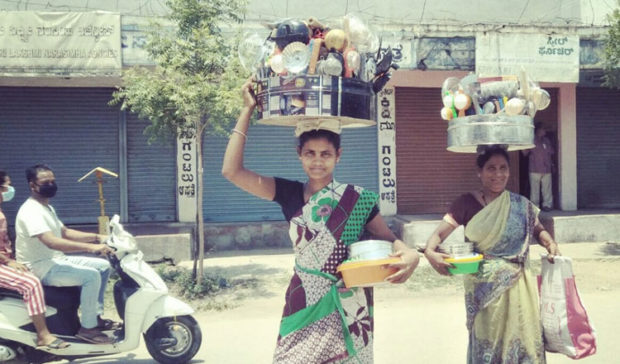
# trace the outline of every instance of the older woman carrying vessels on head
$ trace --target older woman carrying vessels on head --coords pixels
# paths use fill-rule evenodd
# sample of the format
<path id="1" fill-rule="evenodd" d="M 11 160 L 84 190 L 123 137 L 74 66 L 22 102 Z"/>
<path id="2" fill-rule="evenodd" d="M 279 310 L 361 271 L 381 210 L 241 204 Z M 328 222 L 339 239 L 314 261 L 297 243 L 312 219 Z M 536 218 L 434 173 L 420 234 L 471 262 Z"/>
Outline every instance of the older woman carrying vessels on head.
<path id="1" fill-rule="evenodd" d="M 224 158 L 222 174 L 241 189 L 261 198 L 274 201 L 281 205 L 284 216 L 290 224 L 289 234 L 293 244 L 296 260 L 294 272 L 285 296 L 286 301 L 273 361 L 277 363 L 338 363 L 343 362 L 372 363 L 373 288 L 345 288 L 335 268 L 348 257 L 347 245 L 358 240 L 365 227 L 377 239 L 393 241 L 394 256 L 401 256 L 401 262 L 392 265 L 399 270 L 386 279 L 393 283 L 400 283 L 409 278 L 419 261 L 418 254 L 395 237 L 378 212 L 376 194 L 360 187 L 334 181 L 333 172 L 341 157 L 339 120 L 331 120 L 299 125 L 295 133 L 299 138 L 298 157 L 307 176 L 307 181 L 301 182 L 275 177 L 262 176 L 245 168 L 243 164 L 244 146 L 246 142 L 250 116 L 255 106 L 255 101 L 251 93 L 251 81 L 243 85 L 244 107 L 229 141 Z"/>
<path id="2" fill-rule="evenodd" d="M 509 173 L 509 154 L 500 146 L 485 147 L 477 159 L 478 171 L 482 186 L 480 190 L 462 195 L 454 201 L 440 224 L 428 240 L 425 255 L 434 269 L 442 275 L 449 275 L 447 268 L 451 265 L 443 260 L 448 256 L 435 250 L 458 225 L 465 225 L 465 239 L 473 242 L 475 251 L 484 254 L 484 259 L 477 273 L 466 275 L 464 279 L 467 326 L 469 333 L 468 363 L 545 363 L 545 358 L 536 282 L 529 269 L 529 245 L 536 238 L 548 251 L 548 259 L 552 262 L 555 255 L 560 254 L 556 243 L 538 220 L 539 209 L 524 197 L 506 190 Z"/>

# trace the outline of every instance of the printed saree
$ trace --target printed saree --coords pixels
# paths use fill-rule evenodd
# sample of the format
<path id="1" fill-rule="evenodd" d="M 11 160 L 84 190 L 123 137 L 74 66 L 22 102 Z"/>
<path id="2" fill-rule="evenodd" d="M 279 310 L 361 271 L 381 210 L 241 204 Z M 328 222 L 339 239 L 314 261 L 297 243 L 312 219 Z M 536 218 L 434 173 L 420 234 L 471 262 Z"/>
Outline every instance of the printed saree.
<path id="1" fill-rule="evenodd" d="M 336 269 L 348 256 L 347 245 L 359 240 L 368 217 L 377 200 L 377 194 L 358 187 L 333 181 L 314 195 L 291 220 L 289 232 L 293 244 L 296 260 L 294 272 L 285 296 L 285 305 L 273 363 L 373 363 L 372 343 L 373 339 L 373 288 L 358 288 L 346 289 Z"/>
<path id="2" fill-rule="evenodd" d="M 529 247 L 538 210 L 532 203 L 522 196 L 505 191 L 491 203 L 481 210 L 470 220 L 465 229 L 465 237 L 474 243 L 477 251 L 484 254 L 485 258 L 478 272 L 464 277 L 467 318 L 467 325 L 469 332 L 468 364 L 545 363 L 545 359 L 536 283 L 529 269 Z"/>

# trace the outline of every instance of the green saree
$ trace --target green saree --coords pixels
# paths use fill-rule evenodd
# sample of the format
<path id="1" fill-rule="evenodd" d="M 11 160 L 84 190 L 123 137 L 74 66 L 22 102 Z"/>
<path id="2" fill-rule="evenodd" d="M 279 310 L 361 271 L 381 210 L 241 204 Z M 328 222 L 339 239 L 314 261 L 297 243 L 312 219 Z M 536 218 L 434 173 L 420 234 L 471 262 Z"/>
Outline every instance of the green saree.
<path id="1" fill-rule="evenodd" d="M 477 213 L 467 224 L 465 230 L 465 237 L 474 243 L 476 250 L 486 256 L 477 273 L 465 276 L 464 280 L 467 317 L 467 327 L 469 331 L 468 364 L 545 363 L 545 359 L 536 282 L 530 271 L 528 254 L 538 210 L 530 201 L 519 195 L 506 191 Z"/>

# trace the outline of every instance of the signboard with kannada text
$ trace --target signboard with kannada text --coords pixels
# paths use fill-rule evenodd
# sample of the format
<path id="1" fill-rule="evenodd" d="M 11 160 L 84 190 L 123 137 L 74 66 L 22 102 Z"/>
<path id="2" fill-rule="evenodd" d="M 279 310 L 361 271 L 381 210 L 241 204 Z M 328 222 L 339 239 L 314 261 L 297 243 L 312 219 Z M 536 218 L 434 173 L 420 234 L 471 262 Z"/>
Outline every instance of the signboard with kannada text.
<path id="1" fill-rule="evenodd" d="M 532 80 L 540 82 L 564 82 L 577 83 L 579 79 L 579 58 L 580 44 L 578 35 L 558 35 L 502 33 L 477 34 L 476 41 L 476 73 L 480 76 L 518 75 L 522 67 Z"/>
<path id="2" fill-rule="evenodd" d="M 120 14 L 101 12 L 45 12 L 14 11 L 10 12 L 0 12 L 0 76 L 60 76 L 64 77 L 81 76 L 120 76 L 122 64 L 121 55 L 121 43 Z"/>
<path id="3" fill-rule="evenodd" d="M 386 87 L 377 94 L 377 104 L 378 116 L 377 120 L 379 171 L 379 205 L 381 214 L 385 216 L 391 216 L 397 214 L 396 153 L 395 130 L 395 89 L 392 87 Z"/>

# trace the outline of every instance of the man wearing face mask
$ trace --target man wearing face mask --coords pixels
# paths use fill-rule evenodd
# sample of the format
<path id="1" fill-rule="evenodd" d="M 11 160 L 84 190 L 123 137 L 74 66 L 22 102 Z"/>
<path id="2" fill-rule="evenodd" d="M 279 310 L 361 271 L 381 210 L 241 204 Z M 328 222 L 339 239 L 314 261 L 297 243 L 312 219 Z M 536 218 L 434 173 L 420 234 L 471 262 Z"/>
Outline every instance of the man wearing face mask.
<path id="1" fill-rule="evenodd" d="M 81 327 L 75 337 L 96 344 L 110 344 L 113 340 L 102 331 L 114 329 L 120 327 L 117 323 L 101 318 L 105 288 L 110 274 L 110 266 L 107 260 L 94 257 L 68 255 L 64 253 L 88 253 L 100 255 L 113 254 L 112 248 L 102 243 L 106 237 L 93 233 L 87 233 L 65 227 L 50 204 L 50 199 L 55 196 L 57 189 L 54 173 L 48 166 L 39 164 L 26 169 L 26 177 L 32 195 L 21 205 L 16 218 L 16 246 L 17 260 L 24 264 L 47 286 L 81 286 L 80 306 L 81 316 Z"/>
<path id="2" fill-rule="evenodd" d="M 46 310 L 44 298 L 44 292 L 41 283 L 38 278 L 31 273 L 26 266 L 12 259 L 12 251 L 11 242 L 8 235 L 6 218 L 0 206 L 0 287 L 9 290 L 15 291 L 22 295 L 29 315 L 37 333 L 36 346 L 44 346 L 54 349 L 60 349 L 68 347 L 70 344 L 51 334 L 46 324 L 45 314 Z M 5 202 L 9 202 L 14 198 L 15 190 L 11 184 L 11 179 L 5 171 L 0 170 L 0 205 Z"/>

